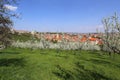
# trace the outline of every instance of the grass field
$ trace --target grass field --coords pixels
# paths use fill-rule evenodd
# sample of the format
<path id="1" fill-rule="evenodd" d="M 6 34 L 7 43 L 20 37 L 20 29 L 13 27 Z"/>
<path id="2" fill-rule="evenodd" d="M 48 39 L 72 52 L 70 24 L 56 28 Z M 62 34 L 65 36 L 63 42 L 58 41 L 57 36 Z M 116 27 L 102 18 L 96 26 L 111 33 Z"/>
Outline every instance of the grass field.
<path id="1" fill-rule="evenodd" d="M 24 49 L 12 48 L 8 48 L 10 49 L 1 50 L 0 53 L 0 80 L 120 80 L 120 56 L 118 55 L 116 55 L 110 56 L 99 51 L 90 51 L 66 50 L 38 50 Z"/>

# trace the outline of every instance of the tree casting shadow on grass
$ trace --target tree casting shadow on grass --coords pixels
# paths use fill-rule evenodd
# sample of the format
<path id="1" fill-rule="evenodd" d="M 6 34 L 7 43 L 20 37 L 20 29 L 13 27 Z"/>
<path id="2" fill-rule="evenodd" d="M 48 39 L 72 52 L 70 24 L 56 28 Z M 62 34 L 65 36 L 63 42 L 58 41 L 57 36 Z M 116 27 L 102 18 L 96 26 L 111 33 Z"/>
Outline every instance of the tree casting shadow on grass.
<path id="1" fill-rule="evenodd" d="M 115 67 L 120 68 L 120 64 L 117 64 L 103 59 L 89 59 L 91 60 L 86 60 L 97 65 L 99 62 L 99 65 L 113 65 Z"/>
<path id="2" fill-rule="evenodd" d="M 20 52 L 0 52 L 0 54 L 20 54 Z"/>
<path id="3" fill-rule="evenodd" d="M 105 76 L 94 71 L 85 69 L 83 65 L 81 65 L 78 63 L 76 63 L 76 68 L 74 70 L 76 71 L 73 72 L 69 70 L 67 70 L 63 68 L 58 65 L 56 66 L 57 70 L 52 72 L 54 73 L 53 74 L 62 80 L 113 80 Z"/>
<path id="4" fill-rule="evenodd" d="M 73 78 L 72 73 L 73 72 L 66 70 L 58 65 L 55 67 L 59 70 L 55 71 L 53 71 L 53 74 L 58 77 L 62 79 L 63 80 L 74 80 L 74 76 Z"/>
<path id="5" fill-rule="evenodd" d="M 78 62 L 77 64 L 76 62 L 76 67 L 78 67 L 74 70 L 76 70 L 77 74 L 75 74 L 78 79 L 79 77 L 79 80 L 112 80 L 112 79 L 105 76 L 97 72 L 91 70 L 85 69 L 85 67 Z"/>
<path id="6" fill-rule="evenodd" d="M 13 58 L 11 59 L 0 59 L 0 67 L 4 66 L 8 67 L 9 66 L 21 66 L 21 67 L 25 66 L 25 63 L 24 58 Z"/>

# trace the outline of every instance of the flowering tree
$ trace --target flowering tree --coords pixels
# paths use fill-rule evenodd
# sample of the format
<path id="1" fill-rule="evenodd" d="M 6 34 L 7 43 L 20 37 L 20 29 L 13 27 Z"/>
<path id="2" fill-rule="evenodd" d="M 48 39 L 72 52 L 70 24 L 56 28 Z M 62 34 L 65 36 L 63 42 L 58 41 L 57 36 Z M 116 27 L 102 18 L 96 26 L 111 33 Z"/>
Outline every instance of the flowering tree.
<path id="1" fill-rule="evenodd" d="M 17 7 L 11 6 L 16 4 L 16 0 L 0 0 L 0 46 L 1 44 L 4 45 L 6 47 L 10 44 L 10 40 L 11 36 L 10 37 L 11 30 L 11 26 L 12 28 L 13 23 L 11 19 L 11 17 L 16 16 L 13 10 L 17 9 Z"/>
<path id="2" fill-rule="evenodd" d="M 118 16 L 117 16 L 115 12 L 115 15 L 108 18 L 103 19 L 102 21 L 104 28 L 104 32 L 102 38 L 104 42 L 104 48 L 103 46 L 104 50 L 105 50 L 109 52 L 109 54 L 113 53 L 117 53 L 120 54 L 120 24 Z"/>

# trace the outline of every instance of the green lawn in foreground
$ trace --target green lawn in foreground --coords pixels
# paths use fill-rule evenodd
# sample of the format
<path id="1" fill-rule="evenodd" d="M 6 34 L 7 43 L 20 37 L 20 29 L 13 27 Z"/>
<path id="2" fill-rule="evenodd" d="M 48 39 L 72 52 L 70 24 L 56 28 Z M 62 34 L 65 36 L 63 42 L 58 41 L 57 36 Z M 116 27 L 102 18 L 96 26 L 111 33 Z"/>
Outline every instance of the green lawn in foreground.
<path id="1" fill-rule="evenodd" d="M 60 51 L 56 50 L 36 50 L 24 49 L 11 48 L 4 50 L 0 51 L 0 80 L 120 80 L 120 56 L 118 55 L 111 56 L 111 57 L 105 54 L 104 55 L 100 55 L 103 53 L 96 51 L 80 51 L 64 50 Z"/>

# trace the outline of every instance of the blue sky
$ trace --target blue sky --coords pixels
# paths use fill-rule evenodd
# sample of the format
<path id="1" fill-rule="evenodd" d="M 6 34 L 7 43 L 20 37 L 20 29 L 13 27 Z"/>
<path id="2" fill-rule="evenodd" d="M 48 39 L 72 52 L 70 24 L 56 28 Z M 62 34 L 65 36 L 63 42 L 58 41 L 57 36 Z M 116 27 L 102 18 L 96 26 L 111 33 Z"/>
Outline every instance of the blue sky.
<path id="1" fill-rule="evenodd" d="M 14 22 L 14 28 L 18 30 L 27 30 L 31 31 L 34 30 L 44 32 L 81 32 L 96 32 L 96 28 L 101 26 L 102 25 L 101 20 L 104 18 L 102 17 L 107 17 L 113 15 L 115 11 L 116 12 L 119 14 L 120 14 L 120 5 L 119 7 L 120 0 L 21 0 L 17 10 L 17 12 L 21 13 L 21 19 L 15 19 Z"/>

